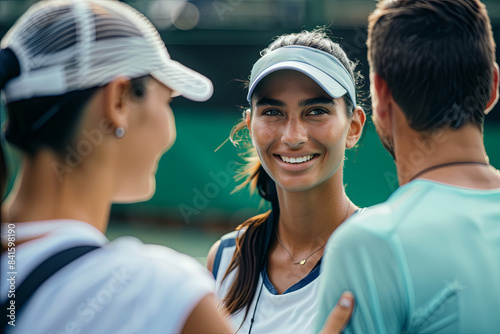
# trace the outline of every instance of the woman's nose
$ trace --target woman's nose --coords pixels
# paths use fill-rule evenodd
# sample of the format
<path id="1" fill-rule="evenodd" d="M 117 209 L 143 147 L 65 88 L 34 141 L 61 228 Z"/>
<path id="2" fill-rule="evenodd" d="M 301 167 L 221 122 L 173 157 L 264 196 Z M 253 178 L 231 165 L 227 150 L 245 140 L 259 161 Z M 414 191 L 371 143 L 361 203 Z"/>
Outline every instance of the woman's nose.
<path id="1" fill-rule="evenodd" d="M 306 143 L 308 139 L 307 129 L 303 123 L 300 119 L 289 119 L 284 129 L 281 139 L 283 143 L 292 148 L 298 147 Z"/>

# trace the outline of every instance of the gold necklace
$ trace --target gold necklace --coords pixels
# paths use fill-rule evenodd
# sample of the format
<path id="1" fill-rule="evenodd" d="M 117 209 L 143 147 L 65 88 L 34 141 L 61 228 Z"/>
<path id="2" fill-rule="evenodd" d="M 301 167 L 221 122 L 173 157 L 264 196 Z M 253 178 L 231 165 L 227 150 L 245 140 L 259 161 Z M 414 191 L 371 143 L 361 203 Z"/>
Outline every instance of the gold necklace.
<path id="1" fill-rule="evenodd" d="M 313 255 L 323 248 L 324 246 L 325 248 L 326 243 L 325 243 L 320 247 L 317 249 L 304 259 L 300 261 L 296 262 L 289 251 L 285 246 L 279 237 L 275 229 L 275 234 L 277 239 L 282 247 L 288 254 L 294 265 L 296 265 L 300 264 L 301 265 L 305 265 L 307 260 Z M 346 213 L 345 215 L 341 222 L 342 223 L 347 217 L 349 210 L 350 205 L 348 200 Z"/>

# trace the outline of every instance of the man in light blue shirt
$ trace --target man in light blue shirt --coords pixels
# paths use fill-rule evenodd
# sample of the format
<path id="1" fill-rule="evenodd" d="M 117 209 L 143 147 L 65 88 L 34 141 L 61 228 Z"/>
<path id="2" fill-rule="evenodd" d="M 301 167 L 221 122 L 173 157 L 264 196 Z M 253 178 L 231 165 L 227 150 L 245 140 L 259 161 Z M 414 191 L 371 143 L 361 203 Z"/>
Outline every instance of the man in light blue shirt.
<path id="1" fill-rule="evenodd" d="M 344 333 L 498 333 L 500 329 L 500 172 L 490 165 L 483 143 L 483 125 L 485 116 L 497 103 L 499 73 L 490 23 L 485 6 L 478 0 L 390 0 L 379 2 L 377 10 L 369 17 L 368 52 L 374 123 L 383 144 L 395 160 L 400 187 L 387 201 L 348 221 L 335 231 L 326 248 L 319 297 L 321 307 L 317 325 L 318 331 L 343 291 L 350 290 L 356 299 L 356 308 Z"/>

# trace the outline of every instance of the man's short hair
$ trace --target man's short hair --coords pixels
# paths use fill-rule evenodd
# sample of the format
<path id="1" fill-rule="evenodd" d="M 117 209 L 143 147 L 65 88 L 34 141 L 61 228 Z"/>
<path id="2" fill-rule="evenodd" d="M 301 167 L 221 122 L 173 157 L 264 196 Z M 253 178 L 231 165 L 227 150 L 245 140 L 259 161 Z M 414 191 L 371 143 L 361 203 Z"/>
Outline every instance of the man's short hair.
<path id="1" fill-rule="evenodd" d="M 418 131 L 424 131 L 449 125 L 454 129 L 470 123 L 482 128 L 487 103 L 490 97 L 495 58 L 495 45 L 490 22 L 485 5 L 477 0 L 386 0 L 379 2 L 376 10 L 369 16 L 368 41 L 368 58 L 372 71 L 378 74 L 386 81 L 394 99 L 401 108 L 412 128 Z"/>

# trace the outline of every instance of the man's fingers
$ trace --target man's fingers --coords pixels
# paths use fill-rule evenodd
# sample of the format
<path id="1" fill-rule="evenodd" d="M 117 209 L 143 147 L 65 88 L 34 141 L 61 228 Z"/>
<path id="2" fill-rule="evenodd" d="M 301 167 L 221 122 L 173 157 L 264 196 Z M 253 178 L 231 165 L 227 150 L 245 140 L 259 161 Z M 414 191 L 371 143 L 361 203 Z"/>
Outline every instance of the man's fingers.
<path id="1" fill-rule="evenodd" d="M 340 333 L 348 322 L 352 314 L 354 306 L 354 296 L 349 292 L 344 292 L 339 300 L 337 304 L 330 314 L 320 334 L 336 334 Z"/>

